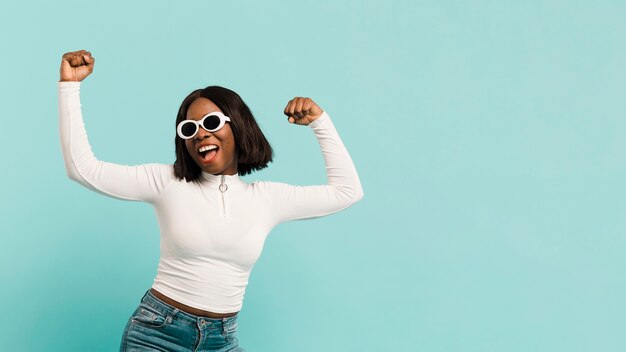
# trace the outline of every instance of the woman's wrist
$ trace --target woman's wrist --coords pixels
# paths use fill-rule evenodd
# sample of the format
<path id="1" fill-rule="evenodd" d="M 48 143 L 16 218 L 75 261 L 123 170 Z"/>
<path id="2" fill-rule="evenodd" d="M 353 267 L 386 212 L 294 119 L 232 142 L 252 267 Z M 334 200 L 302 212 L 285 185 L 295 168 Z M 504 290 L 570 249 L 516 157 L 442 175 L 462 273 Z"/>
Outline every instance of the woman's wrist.
<path id="1" fill-rule="evenodd" d="M 321 115 L 307 125 L 309 126 L 307 127 L 314 128 L 321 124 L 327 119 L 329 118 L 329 115 L 325 112 L 327 111 L 323 110 Z"/>

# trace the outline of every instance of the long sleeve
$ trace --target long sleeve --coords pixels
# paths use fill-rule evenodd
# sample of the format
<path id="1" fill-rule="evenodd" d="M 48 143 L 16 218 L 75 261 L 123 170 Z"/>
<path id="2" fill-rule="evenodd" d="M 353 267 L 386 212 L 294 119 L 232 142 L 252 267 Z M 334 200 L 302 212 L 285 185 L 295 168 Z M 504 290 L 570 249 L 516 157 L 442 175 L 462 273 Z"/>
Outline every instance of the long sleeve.
<path id="1" fill-rule="evenodd" d="M 350 156 L 328 114 L 324 111 L 321 117 L 309 124 L 318 141 L 324 158 L 328 183 L 323 185 L 299 186 L 273 182 L 268 182 L 264 185 L 271 188 L 271 203 L 276 214 L 278 223 L 292 220 L 321 217 L 343 210 L 363 198 L 363 190 L 356 169 Z"/>
<path id="2" fill-rule="evenodd" d="M 131 166 L 110 163 L 98 160 L 93 154 L 83 122 L 80 99 L 80 82 L 58 82 L 59 110 L 59 124 L 62 152 L 68 177 L 90 189 L 111 197 L 124 200 L 153 202 L 164 188 L 174 179 L 173 170 L 171 165 L 153 163 Z"/>

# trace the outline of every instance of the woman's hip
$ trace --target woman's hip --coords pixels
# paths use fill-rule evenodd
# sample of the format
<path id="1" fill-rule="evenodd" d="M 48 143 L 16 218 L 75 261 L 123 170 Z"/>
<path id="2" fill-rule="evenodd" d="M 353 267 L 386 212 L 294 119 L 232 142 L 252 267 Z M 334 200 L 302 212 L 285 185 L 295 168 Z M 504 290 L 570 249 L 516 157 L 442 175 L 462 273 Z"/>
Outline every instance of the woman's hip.
<path id="1" fill-rule="evenodd" d="M 222 318 L 211 318 L 195 315 L 185 312 L 162 301 L 148 290 L 145 294 L 127 322 L 120 347 L 120 351 L 144 351 L 151 348 L 156 349 L 163 349 L 169 351 L 210 351 L 215 350 L 244 351 L 238 347 L 238 341 L 236 336 L 237 328 L 237 316 Z"/>

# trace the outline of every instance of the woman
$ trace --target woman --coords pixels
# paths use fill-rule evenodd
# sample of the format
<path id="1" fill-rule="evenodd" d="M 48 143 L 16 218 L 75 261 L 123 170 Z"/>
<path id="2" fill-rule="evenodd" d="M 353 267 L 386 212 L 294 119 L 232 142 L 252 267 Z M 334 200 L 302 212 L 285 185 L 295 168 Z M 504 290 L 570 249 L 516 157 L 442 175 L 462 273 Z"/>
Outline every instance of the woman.
<path id="1" fill-rule="evenodd" d="M 240 351 L 236 335 L 236 317 L 242 306 L 244 294 L 250 272 L 261 252 L 266 236 L 279 222 L 324 216 L 344 209 L 362 198 L 363 193 L 356 170 L 327 113 L 309 98 L 296 97 L 289 101 L 284 112 L 291 124 L 310 126 L 317 138 L 324 156 L 328 179 L 328 185 L 297 186 L 273 182 L 244 182 L 239 177 L 264 168 L 272 159 L 272 150 L 246 105 L 237 94 L 225 88 L 213 86 L 193 91 L 182 103 L 177 116 L 175 142 L 177 159 L 173 165 L 151 163 L 134 166 L 120 165 L 97 160 L 92 152 L 83 123 L 79 93 L 80 82 L 93 72 L 95 59 L 90 52 L 82 50 L 63 54 L 58 85 L 60 131 L 65 167 L 70 178 L 93 190 L 118 199 L 148 202 L 154 206 L 161 230 L 161 251 L 156 278 L 127 323 L 120 347 L 122 351 L 156 350 L 177 351 Z"/>

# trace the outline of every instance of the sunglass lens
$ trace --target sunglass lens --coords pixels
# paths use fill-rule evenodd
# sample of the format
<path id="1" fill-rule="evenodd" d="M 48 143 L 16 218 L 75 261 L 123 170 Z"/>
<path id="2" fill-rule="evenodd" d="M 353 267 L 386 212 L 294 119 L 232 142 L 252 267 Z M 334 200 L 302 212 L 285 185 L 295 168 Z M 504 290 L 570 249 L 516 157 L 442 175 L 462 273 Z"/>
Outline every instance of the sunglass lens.
<path id="1" fill-rule="evenodd" d="M 196 128 L 197 128 L 195 124 L 191 122 L 186 122 L 188 123 L 183 124 L 181 128 L 181 131 L 184 136 L 189 137 L 193 136 L 196 132 Z"/>
<path id="2" fill-rule="evenodd" d="M 204 123 L 203 125 L 205 129 L 210 130 L 215 130 L 220 124 L 220 117 L 216 115 L 210 115 L 204 119 Z"/>

